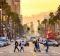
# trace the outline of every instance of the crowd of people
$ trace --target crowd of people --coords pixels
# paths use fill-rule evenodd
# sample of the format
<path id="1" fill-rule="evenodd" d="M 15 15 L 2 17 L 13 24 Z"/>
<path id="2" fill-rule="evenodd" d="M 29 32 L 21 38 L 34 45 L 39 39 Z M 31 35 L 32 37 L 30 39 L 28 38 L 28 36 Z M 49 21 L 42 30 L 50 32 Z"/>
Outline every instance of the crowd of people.
<path id="1" fill-rule="evenodd" d="M 14 53 L 15 52 L 17 48 L 18 52 L 21 51 L 19 52 L 23 51 L 24 53 L 24 40 L 23 40 L 19 42 L 21 43 L 19 44 L 18 45 L 18 41 L 15 41 Z M 33 42 L 34 46 L 34 52 L 39 51 L 37 52 L 41 52 L 40 47 L 40 43 L 38 38 L 37 40 L 36 40 Z M 46 52 L 48 52 L 49 47 L 48 43 L 48 39 L 47 37 L 46 44 Z M 18 47 L 18 46 L 20 46 L 20 51 Z"/>

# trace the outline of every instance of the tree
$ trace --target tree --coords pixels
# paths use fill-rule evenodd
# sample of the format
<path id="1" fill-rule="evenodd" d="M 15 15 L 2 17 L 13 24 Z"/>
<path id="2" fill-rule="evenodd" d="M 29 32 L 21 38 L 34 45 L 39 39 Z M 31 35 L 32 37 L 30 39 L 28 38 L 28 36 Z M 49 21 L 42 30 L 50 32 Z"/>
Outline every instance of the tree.
<path id="1" fill-rule="evenodd" d="M 45 29 L 46 31 L 47 23 L 47 19 L 44 19 L 42 22 L 43 25 L 44 23 Z"/>
<path id="2" fill-rule="evenodd" d="M 11 18 L 12 22 L 14 22 L 18 25 L 16 26 L 20 26 L 21 28 L 21 24 L 18 14 L 14 13 L 16 12 L 11 12 Z"/>
<path id="3" fill-rule="evenodd" d="M 30 31 L 32 35 L 34 32 L 34 26 L 33 22 L 30 22 Z"/>
<path id="4" fill-rule="evenodd" d="M 23 27 L 20 22 L 19 15 L 16 13 L 11 11 L 11 7 L 10 6 L 6 1 L 7 0 L 1 0 L 0 3 L 0 8 L 2 9 L 3 13 L 4 14 L 8 16 L 7 20 L 9 22 L 7 23 L 8 25 L 10 20 L 12 20 L 11 24 L 12 22 L 14 25 L 14 22 L 16 26 L 16 30 L 18 27 L 20 31 L 19 32 L 23 31 Z"/>
<path id="5" fill-rule="evenodd" d="M 59 28 L 60 26 L 60 4 L 57 10 L 56 19 L 58 22 Z"/>
<path id="6" fill-rule="evenodd" d="M 49 16 L 50 16 L 49 20 L 49 24 L 52 31 L 54 32 L 55 30 L 55 21 L 53 12 L 50 12 Z"/>

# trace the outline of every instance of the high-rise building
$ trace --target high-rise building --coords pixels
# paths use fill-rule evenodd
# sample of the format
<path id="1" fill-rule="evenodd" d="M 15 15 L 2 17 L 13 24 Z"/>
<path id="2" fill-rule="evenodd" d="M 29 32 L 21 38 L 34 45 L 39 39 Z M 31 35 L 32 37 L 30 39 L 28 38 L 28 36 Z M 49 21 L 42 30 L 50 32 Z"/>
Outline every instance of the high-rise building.
<path id="1" fill-rule="evenodd" d="M 9 5 L 11 6 L 11 10 L 14 12 L 16 12 L 19 16 L 20 14 L 20 0 L 6 0 Z"/>
<path id="2" fill-rule="evenodd" d="M 22 16 L 20 11 L 22 11 L 20 9 L 21 5 L 20 4 L 20 0 L 6 0 L 9 5 L 11 6 L 11 10 L 14 12 L 15 12 L 19 15 L 19 19 L 20 19 L 22 25 Z"/>

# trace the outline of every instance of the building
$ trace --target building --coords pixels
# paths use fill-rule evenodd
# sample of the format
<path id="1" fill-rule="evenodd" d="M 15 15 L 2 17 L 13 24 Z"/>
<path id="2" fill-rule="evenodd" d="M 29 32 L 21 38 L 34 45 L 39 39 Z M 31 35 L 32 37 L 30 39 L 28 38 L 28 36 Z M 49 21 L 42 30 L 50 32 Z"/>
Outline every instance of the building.
<path id="1" fill-rule="evenodd" d="M 11 9 L 11 11 L 17 13 L 19 16 L 20 18 L 20 0 L 7 0 L 5 1 L 9 4 L 7 5 L 10 5 Z M 14 23 L 12 23 L 11 19 L 10 21 L 10 17 L 8 21 L 9 21 L 9 23 L 7 29 L 8 29 L 7 33 L 8 39 L 12 40 L 10 39 L 14 37 L 18 34 L 16 34 L 17 28 L 15 29 L 16 24 Z"/>
<path id="2" fill-rule="evenodd" d="M 11 10 L 14 12 L 15 12 L 19 15 L 19 19 L 20 19 L 22 25 L 22 16 L 20 10 L 21 12 L 20 7 L 21 7 L 20 4 L 20 0 L 6 0 L 9 5 L 11 6 Z"/>
<path id="3" fill-rule="evenodd" d="M 14 12 L 16 12 L 19 16 L 20 14 L 20 0 L 6 0 L 9 5 L 11 6 L 11 10 Z"/>

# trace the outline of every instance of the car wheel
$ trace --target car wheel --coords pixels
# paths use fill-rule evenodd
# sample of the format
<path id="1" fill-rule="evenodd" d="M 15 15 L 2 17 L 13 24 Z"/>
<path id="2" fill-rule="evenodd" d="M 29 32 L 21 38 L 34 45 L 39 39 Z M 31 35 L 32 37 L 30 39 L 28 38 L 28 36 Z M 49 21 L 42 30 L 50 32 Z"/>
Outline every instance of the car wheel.
<path id="1" fill-rule="evenodd" d="M 53 44 L 54 47 L 57 45 Z"/>
<path id="2" fill-rule="evenodd" d="M 58 44 L 57 47 L 59 46 Z"/>

